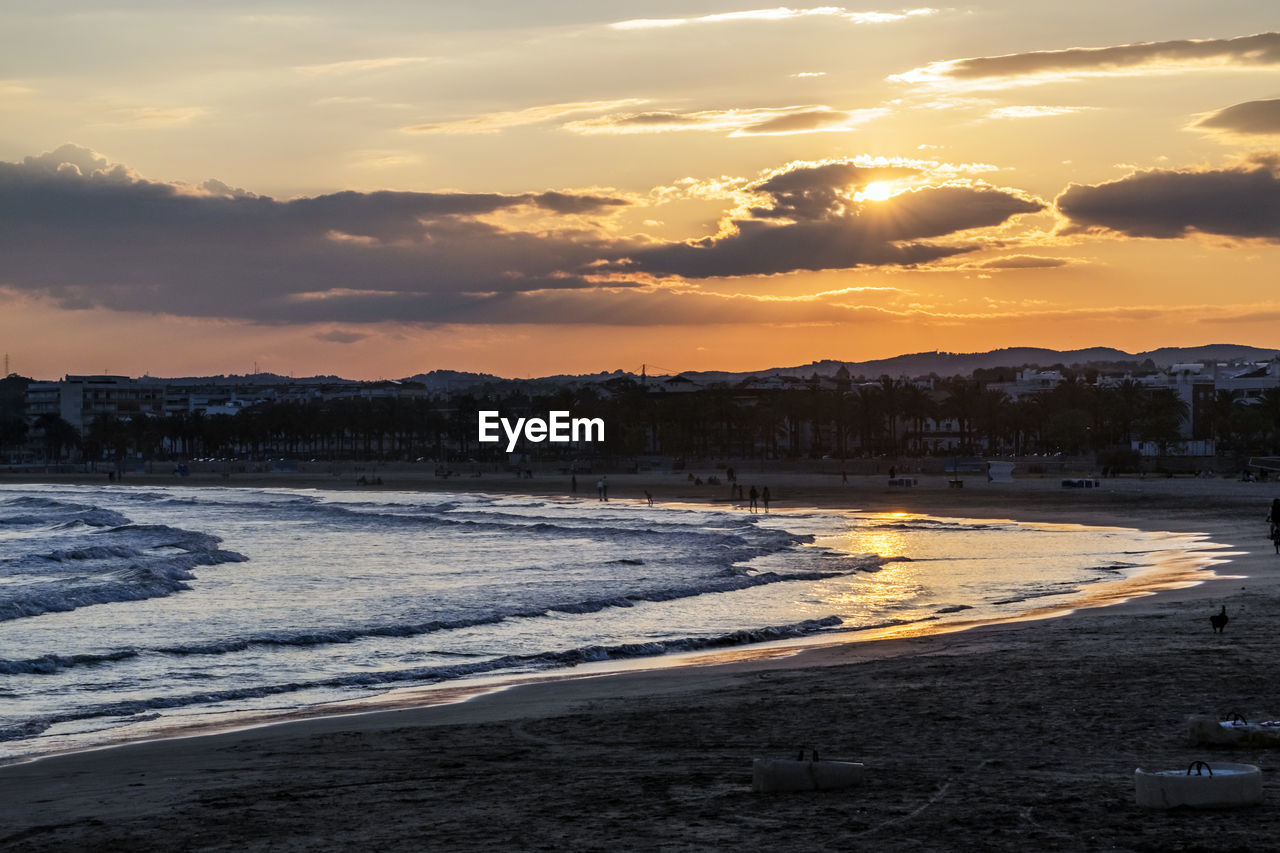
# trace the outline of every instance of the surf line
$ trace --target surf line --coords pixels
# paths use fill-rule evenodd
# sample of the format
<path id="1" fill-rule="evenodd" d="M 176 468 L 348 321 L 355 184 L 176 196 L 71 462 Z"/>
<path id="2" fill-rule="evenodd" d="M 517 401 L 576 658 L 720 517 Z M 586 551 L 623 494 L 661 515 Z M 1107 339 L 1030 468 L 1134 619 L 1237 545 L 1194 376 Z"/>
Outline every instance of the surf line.
<path id="1" fill-rule="evenodd" d="M 478 442 L 491 443 L 502 441 L 497 431 L 500 426 L 508 441 L 505 452 L 512 453 L 521 437 L 532 443 L 547 442 L 555 443 L 604 442 L 605 426 L 603 418 L 573 418 L 569 411 L 557 410 L 550 411 L 547 418 L 517 418 L 514 423 L 495 410 L 483 410 L 478 412 Z"/>

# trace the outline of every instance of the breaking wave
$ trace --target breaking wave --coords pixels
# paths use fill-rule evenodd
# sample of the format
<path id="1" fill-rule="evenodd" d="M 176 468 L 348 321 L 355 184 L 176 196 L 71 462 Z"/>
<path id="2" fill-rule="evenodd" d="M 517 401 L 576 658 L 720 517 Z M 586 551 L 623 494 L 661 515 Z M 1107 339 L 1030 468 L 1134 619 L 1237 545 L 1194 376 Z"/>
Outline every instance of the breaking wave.
<path id="1" fill-rule="evenodd" d="M 808 636 L 843 624 L 839 617 L 831 616 L 789 625 L 742 630 L 711 637 L 691 637 L 643 643 L 630 643 L 608 646 L 594 645 L 566 650 L 507 656 L 447 666 L 433 666 L 367 673 L 352 673 L 316 680 L 212 691 L 90 706 L 65 714 L 50 715 L 0 728 L 0 742 L 34 737 L 54 725 L 102 717 L 130 717 L 152 711 L 263 697 L 320 688 L 373 687 L 411 682 L 426 684 L 520 668 L 535 670 L 577 666 L 584 663 L 644 657 L 728 647 Z"/>
<path id="2" fill-rule="evenodd" d="M 0 515 L 0 523 L 46 528 L 53 536 L 17 540 L 16 547 L 29 549 L 0 560 L 0 577 L 8 582 L 0 584 L 0 622 L 101 604 L 141 600 L 165 596 L 187 589 L 196 567 L 247 560 L 241 553 L 219 549 L 219 537 L 164 525 L 137 525 L 117 512 L 97 507 L 41 498 L 24 497 L 0 502 L 0 511 L 17 509 L 19 514 Z M 61 546 L 45 550 L 51 543 Z"/>
<path id="3" fill-rule="evenodd" d="M 0 660 L 0 674 L 51 674 L 67 669 L 132 659 L 144 654 L 162 654 L 182 657 L 239 653 L 253 647 L 308 647 L 350 643 L 369 638 L 405 638 L 495 624 L 517 618 L 539 618 L 549 613 L 588 614 L 612 608 L 629 608 L 645 602 L 663 602 L 746 589 L 775 583 L 813 581 L 845 576 L 878 568 L 876 560 L 855 561 L 854 568 L 836 571 L 808 571 L 785 574 L 774 572 L 741 574 L 711 579 L 701 584 L 665 588 L 604 598 L 551 604 L 545 607 L 519 607 L 474 618 L 311 630 L 265 632 L 213 642 L 124 649 L 98 654 L 48 655 L 22 660 Z"/>

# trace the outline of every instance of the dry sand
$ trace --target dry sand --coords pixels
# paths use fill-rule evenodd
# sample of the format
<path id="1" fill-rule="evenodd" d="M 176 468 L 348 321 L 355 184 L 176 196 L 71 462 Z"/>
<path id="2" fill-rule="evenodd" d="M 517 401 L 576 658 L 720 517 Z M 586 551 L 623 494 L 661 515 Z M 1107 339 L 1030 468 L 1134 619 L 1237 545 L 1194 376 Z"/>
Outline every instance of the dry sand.
<path id="1" fill-rule="evenodd" d="M 923 477 L 917 489 L 890 490 L 882 478 L 761 474 L 782 507 L 808 505 L 1088 523 L 1204 533 L 1237 552 L 1218 572 L 1239 576 L 1052 619 L 982 627 L 962 632 L 843 644 L 788 656 L 539 682 L 448 705 L 335 717 L 74 754 L 0 768 L 0 850 L 754 850 L 1280 850 L 1280 790 L 1276 754 L 1256 749 L 1211 750 L 1187 745 L 1184 721 L 1189 714 L 1280 713 L 1275 640 L 1280 633 L 1280 559 L 1265 538 L 1264 514 L 1280 486 L 1219 480 L 1108 480 L 1099 492 L 1062 490 L 1054 478 L 949 489 L 942 478 Z M 1264 768 L 1265 804 L 1228 812 L 1149 812 L 1134 805 L 1132 770 L 1182 768 L 1195 759 L 1248 762 Z M 792 757 L 802 748 L 868 765 L 867 783 L 847 791 L 757 795 L 750 788 L 752 757 Z M 637 496 L 647 487 L 661 499 L 705 500 L 727 496 L 727 487 L 694 487 L 678 477 L 611 477 L 611 496 Z M 552 479 L 417 480 L 387 473 L 384 487 L 563 492 Z M 244 478 L 232 484 L 333 486 L 330 477 Z M 1232 619 L 1223 636 L 1212 634 L 1207 617 L 1225 603 Z M 168 483 L 170 478 L 136 478 L 133 482 Z"/>

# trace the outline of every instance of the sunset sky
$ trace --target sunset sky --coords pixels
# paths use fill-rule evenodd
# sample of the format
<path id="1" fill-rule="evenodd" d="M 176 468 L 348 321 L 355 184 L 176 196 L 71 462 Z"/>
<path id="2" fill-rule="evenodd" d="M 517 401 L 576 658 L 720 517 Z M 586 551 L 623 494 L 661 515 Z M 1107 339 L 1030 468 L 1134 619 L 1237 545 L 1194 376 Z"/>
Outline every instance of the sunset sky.
<path id="1" fill-rule="evenodd" d="M 761 6 L 750 0 L 374 2 L 0 2 L 0 335 L 13 371 L 40 378 L 100 372 L 163 376 L 261 371 L 390 379 L 442 367 L 520 376 L 612 370 L 749 370 L 821 359 L 863 360 L 922 350 L 979 351 L 1008 346 L 1148 348 L 1226 342 L 1280 348 L 1280 20 L 1274 0 L 1077 0 L 1071 3 L 981 2 L 942 6 Z"/>

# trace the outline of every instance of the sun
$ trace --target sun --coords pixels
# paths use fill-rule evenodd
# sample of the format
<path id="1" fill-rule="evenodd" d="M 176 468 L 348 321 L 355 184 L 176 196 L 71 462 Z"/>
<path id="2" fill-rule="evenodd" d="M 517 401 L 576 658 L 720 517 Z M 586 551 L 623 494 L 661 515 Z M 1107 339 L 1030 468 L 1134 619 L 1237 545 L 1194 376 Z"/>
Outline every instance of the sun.
<path id="1" fill-rule="evenodd" d="M 864 200 L 883 201 L 890 197 L 891 191 L 889 184 L 886 182 L 879 181 L 867 184 L 863 189 L 860 195 Z"/>

